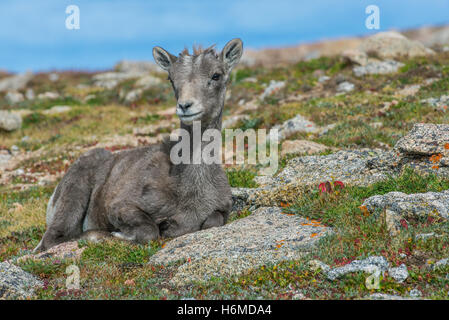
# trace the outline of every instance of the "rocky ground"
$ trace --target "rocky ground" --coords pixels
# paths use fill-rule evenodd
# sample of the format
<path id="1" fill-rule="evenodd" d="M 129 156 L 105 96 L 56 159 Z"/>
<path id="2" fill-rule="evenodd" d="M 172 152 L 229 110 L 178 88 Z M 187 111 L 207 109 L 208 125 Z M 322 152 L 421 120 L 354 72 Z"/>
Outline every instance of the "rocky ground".
<path id="1" fill-rule="evenodd" d="M 274 176 L 266 176 L 262 165 L 227 165 L 226 169 L 233 191 L 234 207 L 227 225 L 145 245 L 137 245 L 111 239 L 96 244 L 83 240 L 65 243 L 39 255 L 30 254 L 45 230 L 45 208 L 54 187 L 73 161 L 90 148 L 103 147 L 115 152 L 156 142 L 179 126 L 172 107 L 175 101 L 166 76 L 151 63 L 123 61 L 113 70 L 101 73 L 69 72 L 0 74 L 0 297 L 30 299 L 141 298 L 164 299 L 244 298 L 265 299 L 449 299 L 449 117 L 448 108 L 449 74 L 448 29 L 439 28 L 425 38 L 422 31 L 405 33 L 417 41 L 395 32 L 381 33 L 366 39 L 352 39 L 343 51 L 328 43 L 313 47 L 319 54 L 304 57 L 302 49 L 248 53 L 242 64 L 233 74 L 226 101 L 224 128 L 278 128 L 281 137 L 279 170 Z M 80 289 L 67 289 L 66 282 L 72 264 L 80 269 Z M 270 55 L 275 63 L 264 63 Z"/>

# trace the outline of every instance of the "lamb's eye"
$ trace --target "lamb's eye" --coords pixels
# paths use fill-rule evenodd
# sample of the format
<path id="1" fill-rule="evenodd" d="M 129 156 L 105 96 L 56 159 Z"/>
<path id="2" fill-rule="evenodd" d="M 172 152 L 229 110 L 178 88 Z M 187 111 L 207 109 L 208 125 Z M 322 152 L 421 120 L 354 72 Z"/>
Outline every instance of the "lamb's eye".
<path id="1" fill-rule="evenodd" d="M 217 73 L 214 73 L 211 79 L 215 81 L 218 81 L 220 79 L 221 75 Z"/>

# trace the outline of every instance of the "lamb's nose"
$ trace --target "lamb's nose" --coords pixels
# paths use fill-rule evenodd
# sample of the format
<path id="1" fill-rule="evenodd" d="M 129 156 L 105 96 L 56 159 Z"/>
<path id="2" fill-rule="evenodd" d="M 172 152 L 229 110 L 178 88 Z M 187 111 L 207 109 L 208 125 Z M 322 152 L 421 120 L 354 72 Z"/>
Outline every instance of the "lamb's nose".
<path id="1" fill-rule="evenodd" d="M 192 102 L 188 101 L 189 102 L 178 103 L 178 107 L 184 112 L 186 112 L 193 104 Z"/>

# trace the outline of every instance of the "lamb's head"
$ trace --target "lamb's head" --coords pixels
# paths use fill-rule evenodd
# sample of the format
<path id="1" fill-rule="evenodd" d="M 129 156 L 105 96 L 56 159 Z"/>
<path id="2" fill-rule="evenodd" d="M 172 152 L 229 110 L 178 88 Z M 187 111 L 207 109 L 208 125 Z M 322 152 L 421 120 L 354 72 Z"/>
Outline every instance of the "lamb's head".
<path id="1" fill-rule="evenodd" d="M 226 88 L 226 84 L 229 78 L 231 70 L 238 62 L 243 52 L 242 40 L 238 39 L 234 39 L 227 43 L 221 53 L 217 53 L 213 47 L 203 50 L 197 48 L 191 56 L 186 49 L 177 57 L 159 47 L 154 47 L 153 52 L 154 60 L 160 67 L 168 72 L 168 77 L 173 87 L 177 101 L 176 113 L 185 125 L 190 125 L 195 121 L 200 121 L 207 124 L 219 118 L 221 114 L 224 103 Z"/>

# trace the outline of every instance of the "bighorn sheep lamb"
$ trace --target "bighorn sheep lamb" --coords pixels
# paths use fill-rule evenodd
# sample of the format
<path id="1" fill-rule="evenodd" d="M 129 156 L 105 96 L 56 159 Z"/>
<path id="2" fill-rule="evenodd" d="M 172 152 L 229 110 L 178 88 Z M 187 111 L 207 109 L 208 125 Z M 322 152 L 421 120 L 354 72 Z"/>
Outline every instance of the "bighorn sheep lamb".
<path id="1" fill-rule="evenodd" d="M 47 230 L 34 252 L 46 250 L 58 244 L 69 240 L 81 238 L 96 232 L 140 243 L 144 243 L 162 237 L 175 237 L 195 231 L 225 224 L 232 204 L 230 187 L 225 173 L 220 164 L 207 164 L 202 161 L 200 164 L 173 164 L 170 158 L 170 151 L 175 142 L 164 139 L 163 143 L 122 151 L 114 154 L 104 149 L 95 149 L 89 151 L 76 160 L 59 183 L 49 201 L 46 214 Z M 180 127 L 190 132 L 190 146 L 196 146 L 192 132 L 193 121 L 201 121 L 201 133 L 208 129 L 217 129 L 221 131 L 222 117 L 226 87 L 232 68 L 238 63 L 243 51 L 242 40 L 234 39 L 227 43 L 221 53 L 217 53 L 212 47 L 204 50 L 196 49 L 191 56 L 186 49 L 177 57 L 159 47 L 153 48 L 153 55 L 156 63 L 167 72 L 177 100 L 176 112 L 180 119 Z M 203 148 L 208 144 L 202 141 L 198 146 Z"/>

